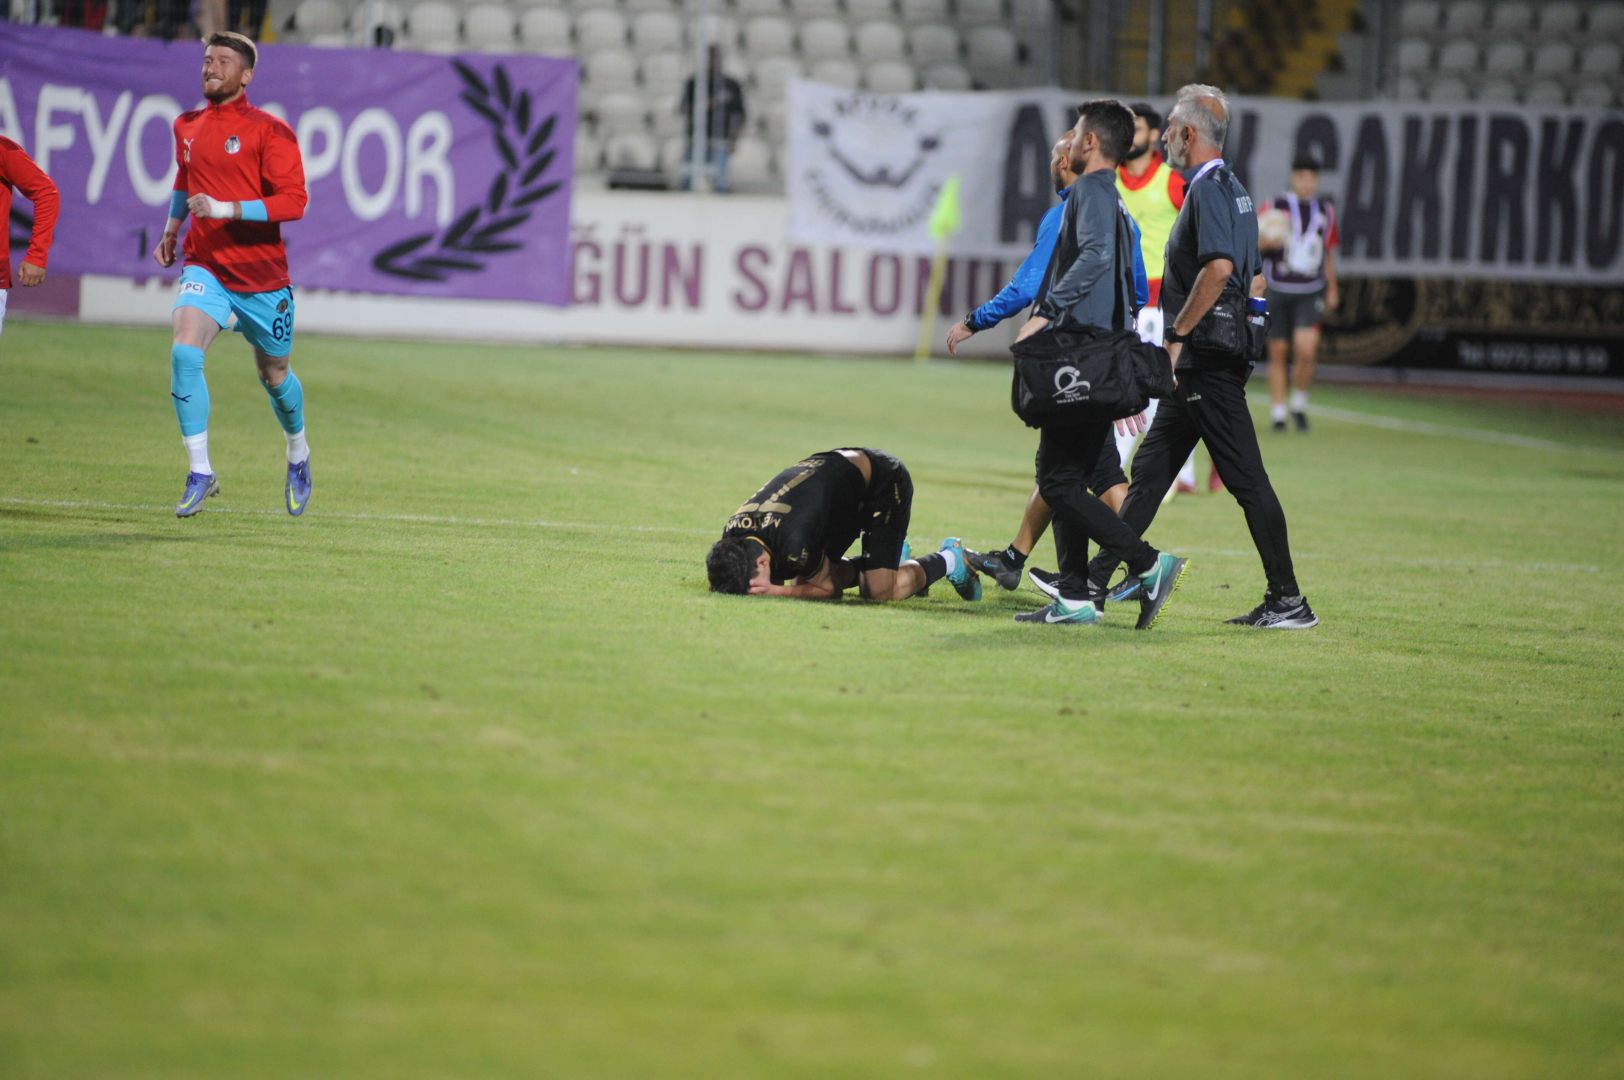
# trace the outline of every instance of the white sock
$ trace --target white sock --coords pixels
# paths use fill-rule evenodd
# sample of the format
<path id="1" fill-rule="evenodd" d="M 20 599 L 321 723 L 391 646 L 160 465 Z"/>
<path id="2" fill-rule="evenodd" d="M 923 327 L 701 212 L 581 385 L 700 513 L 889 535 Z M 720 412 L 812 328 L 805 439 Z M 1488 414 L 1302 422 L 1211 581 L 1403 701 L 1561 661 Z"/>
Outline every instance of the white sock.
<path id="1" fill-rule="evenodd" d="M 1288 415 L 1288 410 L 1286 404 L 1280 403 L 1271 405 L 1271 418 L 1273 422 L 1280 423 L 1286 422 Z"/>
<path id="2" fill-rule="evenodd" d="M 1194 458 L 1192 454 L 1183 466 L 1178 475 L 1178 479 L 1187 485 L 1193 487 L 1195 483 Z"/>
<path id="3" fill-rule="evenodd" d="M 208 435 L 206 431 L 190 436 L 183 436 L 182 440 L 188 456 L 190 472 L 212 476 L 213 472 L 208 455 Z"/>
<path id="4" fill-rule="evenodd" d="M 960 564 L 960 559 L 958 554 L 953 548 L 943 548 L 940 552 L 944 559 L 946 566 L 946 573 L 949 575 L 956 573 Z"/>
<path id="5" fill-rule="evenodd" d="M 309 458 L 309 451 L 304 428 L 295 433 L 286 433 L 287 447 L 287 459 L 290 464 L 298 464 Z"/>
<path id="6" fill-rule="evenodd" d="M 1308 401 L 1308 392 L 1304 390 L 1295 389 L 1291 392 L 1290 399 L 1290 407 L 1291 411 L 1301 413 L 1306 412 Z"/>

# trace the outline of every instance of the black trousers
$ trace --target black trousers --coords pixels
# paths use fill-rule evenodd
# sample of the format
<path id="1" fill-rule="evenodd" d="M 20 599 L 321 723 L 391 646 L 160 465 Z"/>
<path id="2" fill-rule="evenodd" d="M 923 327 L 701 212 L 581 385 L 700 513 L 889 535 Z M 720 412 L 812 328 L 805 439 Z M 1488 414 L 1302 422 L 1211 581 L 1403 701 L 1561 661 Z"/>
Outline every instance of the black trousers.
<path id="1" fill-rule="evenodd" d="M 1121 513 L 1124 523 L 1139 536 L 1148 530 L 1175 475 L 1199 441 L 1205 443 L 1220 477 L 1242 508 L 1266 574 L 1271 596 L 1299 596 L 1289 546 L 1285 516 L 1265 469 L 1244 392 L 1249 367 L 1205 371 L 1180 371 L 1174 398 L 1164 398 L 1133 460 L 1133 480 Z M 1090 563 L 1089 577 L 1107 581 L 1119 560 L 1104 552 Z"/>
<path id="2" fill-rule="evenodd" d="M 1124 560 L 1135 574 L 1151 569 L 1158 553 L 1089 490 L 1095 479 L 1101 453 L 1115 454 L 1114 440 L 1108 438 L 1113 428 L 1110 420 L 1085 420 L 1041 427 L 1036 463 L 1038 489 L 1052 511 L 1061 596 L 1068 600 L 1088 599 L 1088 540 L 1092 540 L 1110 555 L 1112 567 Z"/>

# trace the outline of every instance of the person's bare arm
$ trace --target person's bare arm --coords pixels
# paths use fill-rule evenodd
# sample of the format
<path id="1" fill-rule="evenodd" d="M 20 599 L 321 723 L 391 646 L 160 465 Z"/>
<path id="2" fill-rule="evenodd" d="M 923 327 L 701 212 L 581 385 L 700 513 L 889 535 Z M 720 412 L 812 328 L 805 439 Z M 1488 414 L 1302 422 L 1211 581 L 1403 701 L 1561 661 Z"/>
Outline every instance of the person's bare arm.
<path id="1" fill-rule="evenodd" d="M 1263 274 L 1260 273 L 1255 275 L 1251 283 L 1250 296 L 1254 298 L 1259 298 L 1264 296 L 1266 292 L 1266 280 Z"/>
<path id="2" fill-rule="evenodd" d="M 831 563 L 826 556 L 816 573 L 799 576 L 790 585 L 762 584 L 752 584 L 749 594 L 779 596 L 804 599 L 827 599 L 839 596 L 841 589 L 835 580 Z"/>
<path id="3" fill-rule="evenodd" d="M 1334 310 L 1339 307 L 1340 295 L 1334 252 L 1328 250 L 1325 255 L 1325 273 L 1327 281 L 1327 288 L 1325 301 L 1327 310 Z"/>
<path id="4" fill-rule="evenodd" d="M 1212 307 L 1234 270 L 1234 263 L 1230 259 L 1218 258 L 1209 261 L 1203 266 L 1183 306 L 1175 320 L 1173 328 L 1175 334 L 1181 337 L 1187 336 Z"/>

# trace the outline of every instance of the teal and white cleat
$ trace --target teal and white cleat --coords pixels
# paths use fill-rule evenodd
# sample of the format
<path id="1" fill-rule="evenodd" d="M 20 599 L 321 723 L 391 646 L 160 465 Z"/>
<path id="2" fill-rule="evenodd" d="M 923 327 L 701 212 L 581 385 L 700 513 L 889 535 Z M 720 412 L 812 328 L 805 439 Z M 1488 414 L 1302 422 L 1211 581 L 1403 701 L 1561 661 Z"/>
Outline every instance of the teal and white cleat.
<path id="1" fill-rule="evenodd" d="M 1182 580 L 1188 560 L 1165 552 L 1160 552 L 1154 568 L 1139 576 L 1141 587 L 1137 595 L 1142 609 L 1135 629 L 1147 630 L 1153 627 Z"/>
<path id="2" fill-rule="evenodd" d="M 904 540 L 901 549 L 899 560 L 899 566 L 911 560 L 911 546 L 907 540 Z"/>
<path id="3" fill-rule="evenodd" d="M 217 495 L 220 489 L 215 474 L 202 474 L 193 472 L 188 474 L 185 491 L 182 499 L 174 506 L 177 517 L 193 516 L 202 510 L 205 499 Z"/>
<path id="4" fill-rule="evenodd" d="M 983 595 L 980 579 L 968 562 L 961 540 L 955 537 L 944 538 L 940 551 L 953 551 L 957 557 L 955 570 L 948 573 L 947 578 L 961 597 L 967 601 L 979 601 Z"/>
<path id="5" fill-rule="evenodd" d="M 1015 621 L 1027 623 L 1064 624 L 1095 626 L 1100 625 L 1099 615 L 1093 602 L 1086 600 L 1073 605 L 1057 598 L 1054 603 L 1035 611 L 1014 616 Z"/>

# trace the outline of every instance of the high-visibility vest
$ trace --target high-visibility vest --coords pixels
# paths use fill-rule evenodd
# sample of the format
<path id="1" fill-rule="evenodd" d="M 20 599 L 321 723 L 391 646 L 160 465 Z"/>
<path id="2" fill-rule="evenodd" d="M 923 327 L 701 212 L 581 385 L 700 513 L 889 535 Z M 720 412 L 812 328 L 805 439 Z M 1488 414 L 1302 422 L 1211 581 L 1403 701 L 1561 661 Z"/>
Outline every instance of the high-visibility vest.
<path id="1" fill-rule="evenodd" d="M 1124 204 L 1139 226 L 1142 235 L 1141 248 L 1147 276 L 1152 281 L 1159 281 L 1163 276 L 1166 245 L 1183 200 L 1183 178 L 1160 158 L 1155 164 L 1143 177 L 1131 177 L 1119 166 L 1116 179 L 1117 187 Z M 1179 195 L 1176 203 L 1171 188 L 1176 188 Z"/>

